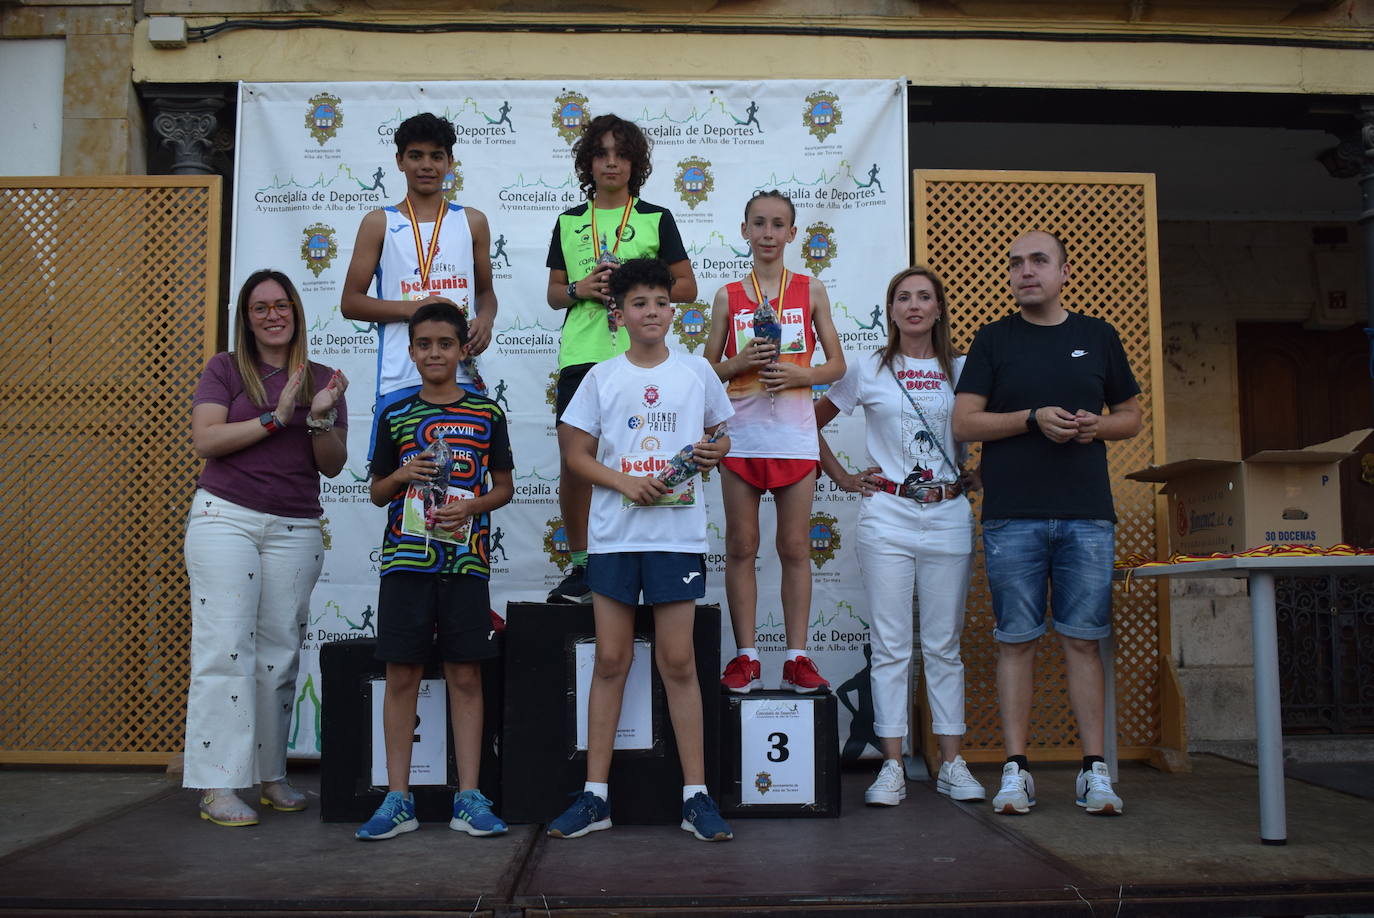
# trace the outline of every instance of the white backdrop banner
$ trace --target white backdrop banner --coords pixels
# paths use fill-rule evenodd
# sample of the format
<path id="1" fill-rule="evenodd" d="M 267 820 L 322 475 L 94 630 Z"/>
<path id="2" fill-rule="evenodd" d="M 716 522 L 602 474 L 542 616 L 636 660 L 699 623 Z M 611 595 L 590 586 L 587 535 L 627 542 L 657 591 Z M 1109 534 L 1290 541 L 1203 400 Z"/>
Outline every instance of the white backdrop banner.
<path id="1" fill-rule="evenodd" d="M 369 324 L 344 319 L 338 306 L 358 224 L 366 211 L 401 201 L 407 188 L 395 165 L 393 133 L 403 119 L 425 110 L 450 118 L 459 133 L 449 196 L 488 215 L 494 283 L 500 306 L 491 345 L 478 364 L 493 397 L 507 410 L 516 466 L 514 501 L 493 517 L 491 593 L 498 612 L 510 601 L 542 601 L 569 561 L 557 500 L 558 458 L 551 413 L 561 314 L 546 305 L 547 252 L 556 215 L 582 201 L 569 148 L 586 119 L 611 112 L 636 121 L 653 141 L 653 172 L 641 196 L 674 212 L 698 280 L 700 302 L 678 306 L 670 346 L 700 354 L 709 326 L 709 304 L 717 288 L 748 273 L 751 258 L 739 232 L 745 202 L 756 191 L 776 188 L 791 196 L 797 207 L 798 240 L 787 251 L 789 267 L 811 273 L 826 285 L 844 349 L 851 354 L 876 347 L 885 338 L 882 301 L 887 279 L 908 262 L 905 80 L 699 83 L 651 81 L 247 84 L 240 86 L 231 291 L 254 269 L 276 266 L 294 278 L 305 302 L 312 359 L 344 370 L 350 378 L 349 461 L 341 476 L 323 482 L 327 555 L 312 604 L 290 739 L 293 755 L 318 754 L 320 688 L 318 648 L 327 641 L 375 634 L 379 552 L 385 512 L 368 501 L 366 454 L 376 370 L 376 332 Z M 865 654 L 869 626 L 854 551 L 856 500 L 823 478 L 818 484 L 810 530 L 815 588 L 809 628 L 810 651 L 841 697 L 840 735 L 846 756 L 875 753 Z M 775 688 L 781 676 L 784 645 L 771 501 L 765 501 L 759 562 L 758 640 L 766 683 Z M 710 509 L 707 601 L 723 603 L 724 524 L 716 475 L 706 485 Z M 826 431 L 840 459 L 856 470 L 864 463 L 861 418 L 840 418 Z M 722 657 L 734 652 L 727 616 L 722 629 Z"/>

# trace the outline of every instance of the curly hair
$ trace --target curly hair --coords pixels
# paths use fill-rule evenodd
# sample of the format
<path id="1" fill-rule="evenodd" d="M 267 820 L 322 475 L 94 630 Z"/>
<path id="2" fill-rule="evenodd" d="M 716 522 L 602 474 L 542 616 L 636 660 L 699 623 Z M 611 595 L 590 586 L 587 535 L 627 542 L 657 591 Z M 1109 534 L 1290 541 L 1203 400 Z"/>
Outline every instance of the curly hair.
<path id="1" fill-rule="evenodd" d="M 431 142 L 444 148 L 451 159 L 453 155 L 453 148 L 457 139 L 456 132 L 452 124 L 448 119 L 436 116 L 428 112 L 424 112 L 407 119 L 400 124 L 394 135 L 397 154 L 402 155 L 408 145 L 418 142 Z"/>
<path id="2" fill-rule="evenodd" d="M 573 145 L 574 166 L 581 190 L 589 200 L 595 197 L 595 185 L 592 173 L 592 160 L 602 149 L 603 138 L 609 133 L 614 137 L 619 155 L 631 162 L 631 173 L 628 185 L 630 195 L 636 197 L 652 172 L 650 157 L 651 142 L 636 124 L 612 113 L 596 117 L 586 124 L 583 133 Z"/>

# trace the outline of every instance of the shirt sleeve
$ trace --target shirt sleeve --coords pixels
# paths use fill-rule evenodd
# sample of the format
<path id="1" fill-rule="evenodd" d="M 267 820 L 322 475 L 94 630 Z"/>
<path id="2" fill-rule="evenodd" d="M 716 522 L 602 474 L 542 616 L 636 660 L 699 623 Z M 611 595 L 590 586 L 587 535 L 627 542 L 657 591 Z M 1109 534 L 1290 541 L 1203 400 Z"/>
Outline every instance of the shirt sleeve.
<path id="1" fill-rule="evenodd" d="M 681 237 L 679 229 L 671 212 L 664 208 L 659 221 L 659 247 L 658 258 L 666 264 L 671 265 L 688 259 L 688 255 Z"/>
<path id="2" fill-rule="evenodd" d="M 1119 334 L 1114 327 L 1108 324 L 1106 329 L 1107 343 L 1107 364 L 1104 382 L 1104 393 L 1105 403 L 1109 406 L 1119 404 L 1140 393 L 1140 388 L 1133 374 Z"/>
<path id="3" fill-rule="evenodd" d="M 951 389 L 955 389 L 962 374 L 963 369 L 967 361 L 967 355 L 962 355 L 954 358 L 953 363 L 954 379 L 950 381 Z M 957 455 L 955 460 L 961 468 L 968 464 L 970 449 L 968 442 L 956 441 Z M 953 441 L 952 416 L 949 426 L 950 437 Z"/>
<path id="4" fill-rule="evenodd" d="M 697 374 L 702 378 L 705 391 L 703 428 L 711 428 L 733 416 L 735 412 L 724 385 L 715 372 L 703 358 L 697 358 L 702 362 Z"/>
<path id="5" fill-rule="evenodd" d="M 237 377 L 232 368 L 232 357 L 225 352 L 214 355 L 207 363 L 196 386 L 193 398 L 193 407 L 202 403 L 217 404 L 229 408 L 233 399 L 232 379 Z"/>
<path id="6" fill-rule="evenodd" d="M 488 468 L 495 470 L 510 470 L 514 468 L 513 453 L 511 447 L 506 419 L 504 413 L 499 413 L 494 416 L 488 459 Z"/>
<path id="7" fill-rule="evenodd" d="M 976 333 L 955 388 L 956 393 L 970 393 L 987 397 L 991 395 L 993 380 L 992 362 L 988 340 L 988 326 L 984 326 Z"/>
<path id="8" fill-rule="evenodd" d="M 552 233 L 552 238 L 547 258 L 547 268 L 567 271 L 563 250 L 561 244 L 561 232 L 562 220 L 560 215 L 555 221 Z"/>
<path id="9" fill-rule="evenodd" d="M 387 477 L 396 471 L 398 467 L 397 449 L 391 434 L 390 426 L 386 421 L 386 413 L 378 415 L 376 420 L 377 428 L 375 442 L 371 464 L 371 474 L 374 479 L 379 479 Z"/>
<path id="10" fill-rule="evenodd" d="M 826 391 L 825 395 L 840 412 L 850 416 L 858 403 L 860 380 L 860 374 L 866 371 L 872 355 L 866 355 L 852 361 L 847 361 L 845 374 Z"/>
<path id="11" fill-rule="evenodd" d="M 597 438 L 601 437 L 601 410 L 599 400 L 599 380 L 598 367 L 593 367 L 583 380 L 561 417 L 561 422 L 582 430 Z"/>

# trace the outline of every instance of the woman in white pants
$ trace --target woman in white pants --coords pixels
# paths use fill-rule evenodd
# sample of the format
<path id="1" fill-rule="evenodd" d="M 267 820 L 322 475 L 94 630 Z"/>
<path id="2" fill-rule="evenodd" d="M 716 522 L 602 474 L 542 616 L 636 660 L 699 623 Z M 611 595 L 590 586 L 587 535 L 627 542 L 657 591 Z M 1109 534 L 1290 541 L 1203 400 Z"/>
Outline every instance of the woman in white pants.
<path id="1" fill-rule="evenodd" d="M 206 461 L 189 512 L 184 547 L 190 583 L 192 619 L 191 664 L 183 786 L 201 789 L 200 817 L 220 826 L 256 825 L 257 814 L 235 791 L 261 783 L 260 804 L 288 813 L 305 809 L 305 797 L 286 780 L 286 742 L 303 628 L 323 557 L 318 475 L 337 476 L 346 461 L 345 377 L 307 359 L 307 329 L 299 295 L 284 273 L 267 270 L 251 274 L 238 294 L 233 351 L 214 355 L 201 375 L 192 404 L 192 433 L 195 452 Z"/>
<path id="2" fill-rule="evenodd" d="M 965 358 L 955 353 L 950 339 L 943 282 L 929 269 L 914 266 L 896 274 L 887 289 L 887 346 L 850 362 L 846 375 L 815 403 L 818 428 L 862 405 L 865 414 L 868 469 L 852 474 L 839 463 L 822 435 L 821 456 L 825 472 L 844 490 L 864 494 L 857 530 L 860 565 L 870 613 L 875 734 L 881 739 L 884 764 L 864 798 L 867 804 L 894 806 L 907 795 L 900 748 L 908 729 L 909 679 L 913 648 L 913 588 L 919 604 L 921 654 L 934 733 L 938 735 L 941 762 L 936 790 L 956 800 L 982 800 L 985 794 L 959 753 L 964 724 L 964 672 L 959 648 L 974 547 L 974 523 L 965 490 L 976 486 L 976 475 L 962 472 L 963 446 L 954 441 L 951 426 L 954 387 Z"/>

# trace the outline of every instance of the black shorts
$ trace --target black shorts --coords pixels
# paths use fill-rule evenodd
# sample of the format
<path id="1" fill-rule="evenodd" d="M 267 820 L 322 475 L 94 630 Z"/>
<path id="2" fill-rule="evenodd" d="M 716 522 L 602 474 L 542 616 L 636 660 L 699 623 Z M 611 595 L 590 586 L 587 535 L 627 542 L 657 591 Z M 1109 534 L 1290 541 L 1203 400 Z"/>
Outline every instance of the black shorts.
<path id="1" fill-rule="evenodd" d="M 497 646 L 490 616 L 489 582 L 471 574 L 436 574 L 407 571 L 394 571 L 382 576 L 378 602 L 376 659 L 386 662 L 407 663 L 424 663 L 429 659 L 436 633 L 441 659 L 446 662 L 476 662 L 497 656 Z"/>
<path id="2" fill-rule="evenodd" d="M 559 371 L 556 383 L 555 398 L 555 423 L 559 421 L 576 392 L 580 384 L 590 370 L 596 364 L 590 363 L 566 366 Z"/>

